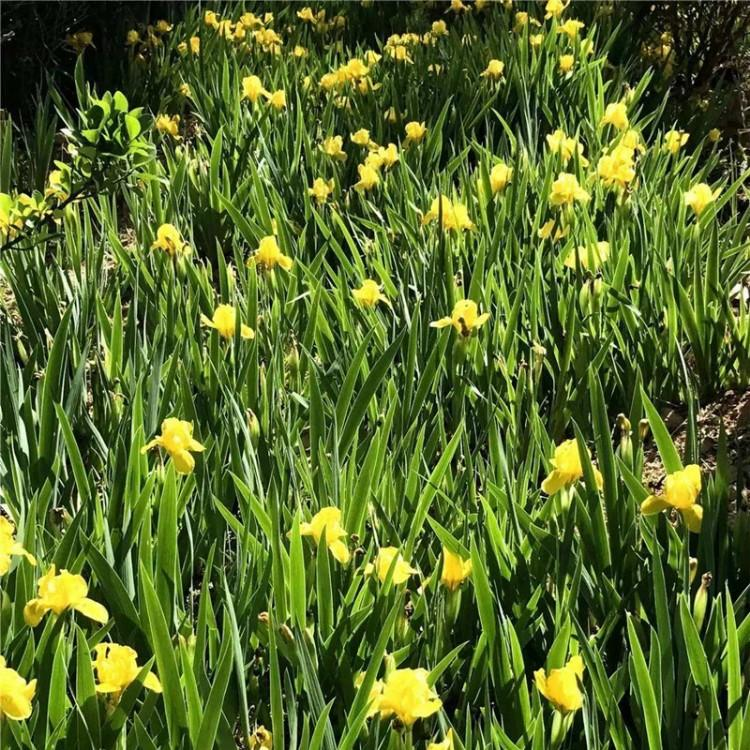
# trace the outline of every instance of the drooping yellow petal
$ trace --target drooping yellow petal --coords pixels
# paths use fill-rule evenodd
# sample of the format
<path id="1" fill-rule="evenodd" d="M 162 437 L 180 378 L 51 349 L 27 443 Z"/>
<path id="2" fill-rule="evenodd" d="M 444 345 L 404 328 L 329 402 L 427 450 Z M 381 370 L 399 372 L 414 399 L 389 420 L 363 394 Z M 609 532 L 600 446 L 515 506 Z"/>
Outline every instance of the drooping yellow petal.
<path id="1" fill-rule="evenodd" d="M 28 601 L 24 608 L 24 619 L 27 625 L 35 628 L 41 621 L 50 608 L 42 603 L 40 599 L 33 599 Z"/>
<path id="2" fill-rule="evenodd" d="M 543 481 L 541 487 L 542 491 L 548 495 L 553 495 L 566 486 L 566 476 L 557 470 L 553 470 Z"/>
<path id="3" fill-rule="evenodd" d="M 108 611 L 104 606 L 93 600 L 88 598 L 84 598 L 73 605 L 74 609 L 93 621 L 104 624 L 108 621 L 109 617 Z"/>
<path id="4" fill-rule="evenodd" d="M 650 495 L 641 503 L 641 513 L 645 515 L 651 515 L 656 514 L 671 507 L 670 505 L 663 496 Z"/>
<path id="5" fill-rule="evenodd" d="M 694 504 L 688 508 L 681 510 L 681 514 L 687 528 L 694 533 L 699 533 L 702 527 L 703 513 L 703 507 L 697 504 Z"/>
<path id="6" fill-rule="evenodd" d="M 143 683 L 146 688 L 156 693 L 162 693 L 162 686 L 157 676 L 153 672 L 149 672 L 146 676 Z"/>
<path id="7" fill-rule="evenodd" d="M 181 474 L 189 474 L 195 469 L 195 460 L 190 452 L 186 450 L 181 450 L 171 454 L 171 457 L 177 472 Z"/>

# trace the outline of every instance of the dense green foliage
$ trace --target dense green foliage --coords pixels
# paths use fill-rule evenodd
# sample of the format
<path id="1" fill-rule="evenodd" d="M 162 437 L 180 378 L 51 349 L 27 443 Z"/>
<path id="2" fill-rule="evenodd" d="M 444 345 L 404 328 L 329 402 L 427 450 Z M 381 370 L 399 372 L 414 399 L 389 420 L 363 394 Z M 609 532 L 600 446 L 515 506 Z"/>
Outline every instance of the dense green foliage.
<path id="1" fill-rule="evenodd" d="M 28 720 L 0 719 L 0 745 L 23 748 L 227 748 L 260 746 L 266 726 L 277 749 L 424 747 L 451 734 L 456 748 L 750 748 L 750 703 L 746 681 L 750 641 L 748 518 L 734 503 L 735 486 L 722 436 L 714 470 L 702 472 L 700 533 L 690 533 L 678 510 L 644 517 L 639 507 L 653 491 L 643 477 L 645 448 L 657 445 L 659 479 L 701 461 L 696 414 L 702 399 L 750 378 L 750 316 L 741 288 L 750 269 L 744 175 L 717 170 L 723 144 L 697 133 L 670 152 L 672 123 L 640 104 L 653 81 L 607 62 L 618 31 L 590 20 L 575 36 L 560 31 L 577 7 L 545 21 L 543 6 L 510 7 L 492 3 L 480 10 L 415 9 L 403 31 L 423 35 L 444 18 L 448 33 L 352 47 L 328 10 L 325 24 L 296 17 L 302 6 L 260 8 L 240 39 L 231 31 L 246 8 L 228 6 L 212 26 L 195 9 L 169 31 L 140 30 L 123 75 L 123 92 L 158 91 L 158 111 L 134 109 L 122 93 L 94 92 L 85 80 L 86 48 L 76 69 L 77 103 L 70 107 L 53 87 L 31 126 L 1 125 L 0 148 L 0 501 L 37 566 L 15 553 L 1 578 L 0 651 L 10 668 L 38 684 Z M 389 717 L 368 716 L 369 692 L 398 668 L 424 668 L 443 708 L 405 728 Z M 104 626 L 70 610 L 29 627 L 23 610 L 51 565 L 82 574 L 109 616 Z M 94 646 L 109 641 L 134 647 L 143 670 L 117 700 L 95 692 Z M 535 686 L 534 671 L 560 668 L 576 653 L 584 659 L 582 708 L 559 713 Z M 204 452 L 193 452 L 194 470 L 180 474 L 173 450 L 142 451 L 168 417 L 190 421 Z M 343 565 L 305 526 L 322 507 L 339 508 L 349 560 Z M 398 162 L 380 165 L 373 189 L 355 189 L 368 149 L 349 137 L 364 127 L 375 144 L 397 144 Z M 577 440 L 578 473 L 558 492 L 541 491 L 558 444 Z M 464 297 L 491 317 L 468 334 L 432 327 Z M 220 303 L 230 304 L 255 337 L 223 336 L 205 323 Z M 382 582 L 366 568 L 385 547 L 396 547 L 415 571 L 402 584 L 386 564 Z M 662 405 L 676 401 L 688 410 L 683 454 L 679 454 L 659 414 Z M 635 173 L 619 187 L 606 184 L 601 159 L 628 147 Z M 471 576 L 455 591 L 441 583 L 445 548 L 472 564 Z M 425 216 L 440 193 L 465 209 L 474 228 L 450 229 L 445 201 L 432 222 Z M 289 270 L 247 262 L 270 236 L 293 262 Z M 571 173 L 590 197 L 562 207 L 554 205 L 559 174 Z M 244 77 L 287 96 L 284 109 L 243 97 Z M 370 70 L 327 91 L 319 81 L 356 57 Z M 566 161 L 546 140 L 558 128 L 584 147 Z M 374 279 L 389 302 L 364 307 L 351 292 Z M 630 124 L 621 130 L 602 122 L 609 104 L 624 103 Z M 708 182 L 715 200 L 698 213 L 689 205 L 691 189 Z M 184 254 L 156 233 L 168 223 L 192 250 Z M 324 154 L 323 141 L 340 134 L 346 160 Z M 307 192 L 316 178 L 335 181 L 324 202 Z M 405 124 L 425 123 L 424 139 L 407 141 Z M 140 685 L 149 669 L 160 677 L 163 694 Z M 505 62 L 500 81 L 483 74 L 492 58 Z M 349 25 L 384 10 L 353 7 Z M 511 166 L 511 181 L 499 187 L 492 167 Z M 610 243 L 605 258 L 588 255 L 597 241 Z M 569 73 L 559 67 L 566 54 L 575 56 Z M 519 23 L 519 9 L 541 24 Z"/>

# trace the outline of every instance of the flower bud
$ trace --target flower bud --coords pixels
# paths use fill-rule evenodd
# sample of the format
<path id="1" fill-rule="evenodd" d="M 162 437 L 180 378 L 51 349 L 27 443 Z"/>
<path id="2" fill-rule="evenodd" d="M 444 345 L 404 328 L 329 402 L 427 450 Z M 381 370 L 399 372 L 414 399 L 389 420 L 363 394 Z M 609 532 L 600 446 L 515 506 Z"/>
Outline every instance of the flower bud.
<path id="1" fill-rule="evenodd" d="M 294 643 L 294 635 L 290 628 L 286 624 L 282 624 L 279 628 L 279 632 L 283 639 L 289 643 Z"/>
<path id="2" fill-rule="evenodd" d="M 648 435 L 650 430 L 650 426 L 648 420 L 644 418 L 640 420 L 639 425 L 639 436 L 641 441 L 644 441 Z"/>
<path id="3" fill-rule="evenodd" d="M 708 599 L 708 590 L 712 581 L 712 577 L 711 573 L 705 573 L 702 577 L 701 584 L 695 595 L 693 605 L 693 615 L 697 629 L 700 631 L 705 617 Z"/>
<path id="4" fill-rule="evenodd" d="M 261 432 L 260 422 L 252 409 L 248 409 L 246 413 L 247 425 L 251 441 L 254 447 L 257 447 Z"/>
<path id="5" fill-rule="evenodd" d="M 299 354 L 296 344 L 293 343 L 290 348 L 286 356 L 285 361 L 289 374 L 295 378 L 299 371 L 299 365 L 300 361 Z"/>
<path id="6" fill-rule="evenodd" d="M 616 424 L 620 432 L 620 436 L 619 455 L 627 464 L 632 465 L 633 455 L 631 432 L 631 424 L 628 418 L 623 414 L 619 414 L 616 420 Z"/>
<path id="7" fill-rule="evenodd" d="M 692 584 L 696 576 L 698 568 L 698 560 L 694 557 L 689 557 L 689 580 L 690 584 Z"/>

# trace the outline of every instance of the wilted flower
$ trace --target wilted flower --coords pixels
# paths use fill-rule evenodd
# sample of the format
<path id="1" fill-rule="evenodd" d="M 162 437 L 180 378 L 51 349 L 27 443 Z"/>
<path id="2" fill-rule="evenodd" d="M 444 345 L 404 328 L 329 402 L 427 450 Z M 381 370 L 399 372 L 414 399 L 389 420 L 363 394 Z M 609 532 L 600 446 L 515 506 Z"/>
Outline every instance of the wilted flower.
<path id="1" fill-rule="evenodd" d="M 137 652 L 130 647 L 114 643 L 100 643 L 93 648 L 97 656 L 92 662 L 92 666 L 96 673 L 96 692 L 111 695 L 114 703 L 118 702 L 123 692 L 137 677 L 141 670 L 137 662 Z M 156 693 L 162 693 L 162 688 L 160 681 L 153 672 L 148 672 L 143 681 L 143 686 Z"/>
<path id="2" fill-rule="evenodd" d="M 552 470 L 542 483 L 541 487 L 542 491 L 549 495 L 553 495 L 563 488 L 568 488 L 577 481 L 583 478 L 583 469 L 578 444 L 575 439 L 569 439 L 556 446 L 553 457 L 550 461 Z M 594 473 L 597 485 L 600 489 L 603 485 L 603 479 L 599 471 L 594 467 Z"/>
<path id="3" fill-rule="evenodd" d="M 403 558 L 399 550 L 394 547 L 381 547 L 375 559 L 374 563 L 368 563 L 365 568 L 365 575 L 370 575 L 375 573 L 381 582 L 385 582 L 392 565 L 394 565 L 392 583 L 397 585 L 406 582 L 411 575 L 415 575 L 418 571 L 411 567 Z"/>
<path id="4" fill-rule="evenodd" d="M 58 616 L 70 609 L 75 610 L 89 619 L 102 624 L 106 623 L 109 618 L 107 610 L 100 604 L 87 597 L 88 591 L 88 585 L 81 575 L 71 573 L 64 569 L 57 574 L 54 563 L 45 575 L 41 576 L 38 582 L 38 597 L 27 602 L 24 609 L 24 619 L 29 626 L 36 627 L 45 615 L 50 611 Z"/>
<path id="5" fill-rule="evenodd" d="M 317 512 L 309 522 L 300 523 L 300 535 L 313 537 L 315 544 L 319 545 L 325 530 L 325 538 L 326 546 L 337 561 L 343 564 L 349 563 L 350 555 L 349 549 L 343 540 L 348 534 L 340 524 L 341 512 L 337 507 L 326 507 Z"/>
<path id="6" fill-rule="evenodd" d="M 161 426 L 162 434 L 151 440 L 141 449 L 141 453 L 145 453 L 155 447 L 160 447 L 166 450 L 174 462 L 176 471 L 181 474 L 189 474 L 194 470 L 195 460 L 191 453 L 205 451 L 204 446 L 193 438 L 193 426 L 191 422 L 172 417 L 164 419 Z"/>
<path id="7" fill-rule="evenodd" d="M 215 329 L 223 338 L 230 339 L 234 338 L 236 330 L 236 321 L 237 315 L 234 307 L 227 304 L 221 304 L 215 310 L 211 319 L 201 314 L 201 321 L 203 325 Z M 240 334 L 243 339 L 250 339 L 254 338 L 255 334 L 252 328 L 242 323 L 240 329 Z"/>
<path id="8" fill-rule="evenodd" d="M 666 477 L 663 494 L 657 495 L 651 495 L 645 499 L 641 505 L 641 512 L 645 515 L 653 515 L 669 508 L 674 508 L 681 512 L 683 520 L 690 531 L 696 533 L 700 532 L 703 515 L 703 508 L 697 502 L 702 487 L 700 466 L 692 464 L 681 470 L 674 472 Z"/>
<path id="9" fill-rule="evenodd" d="M 490 317 L 489 313 L 478 314 L 478 308 L 477 303 L 471 300 L 464 299 L 456 302 L 451 315 L 430 323 L 430 327 L 441 328 L 453 326 L 457 332 L 463 336 L 469 336 L 476 329 L 482 326 Z"/>
<path id="10" fill-rule="evenodd" d="M 545 669 L 536 670 L 534 674 L 536 685 L 540 693 L 551 702 L 556 709 L 563 713 L 571 712 L 580 709 L 583 704 L 583 693 L 579 684 L 583 677 L 584 668 L 583 659 L 578 655 L 572 656 L 564 667 L 550 670 L 549 674 L 545 674 Z"/>
<path id="11" fill-rule="evenodd" d="M 254 265 L 263 270 L 272 270 L 276 265 L 280 266 L 283 270 L 288 271 L 292 268 L 293 262 L 292 258 L 282 253 L 274 235 L 269 235 L 262 238 L 256 253 L 248 260 L 248 265 Z"/>
<path id="12" fill-rule="evenodd" d="M 0 655 L 0 724 L 5 718 L 15 721 L 20 721 L 30 718 L 32 711 L 32 702 L 36 691 L 37 679 L 28 682 L 14 670 L 8 667 L 4 658 Z"/>

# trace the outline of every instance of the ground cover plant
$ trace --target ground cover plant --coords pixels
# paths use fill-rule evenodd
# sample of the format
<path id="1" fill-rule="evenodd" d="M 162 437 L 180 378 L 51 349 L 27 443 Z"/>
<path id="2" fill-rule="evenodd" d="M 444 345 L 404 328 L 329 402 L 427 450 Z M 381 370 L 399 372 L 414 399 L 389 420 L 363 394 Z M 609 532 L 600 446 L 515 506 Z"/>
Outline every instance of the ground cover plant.
<path id="1" fill-rule="evenodd" d="M 134 27 L 121 42 L 128 49 L 119 90 L 96 90 L 85 73 L 97 40 L 81 28 L 66 40 L 76 63 L 71 102 L 52 77 L 31 121 L 0 122 L 0 748 L 373 748 L 750 748 L 748 519 L 737 425 L 720 426 L 709 456 L 702 433 L 701 406 L 729 390 L 744 392 L 750 376 L 749 255 L 746 179 L 722 130 L 682 132 L 645 101 L 655 73 L 607 60 L 619 28 L 586 5 L 455 2 L 399 7 L 400 33 L 383 38 L 365 32 L 394 10 L 378 5 L 191 6 L 183 19 Z M 678 437 L 667 409 L 685 416 Z"/>

